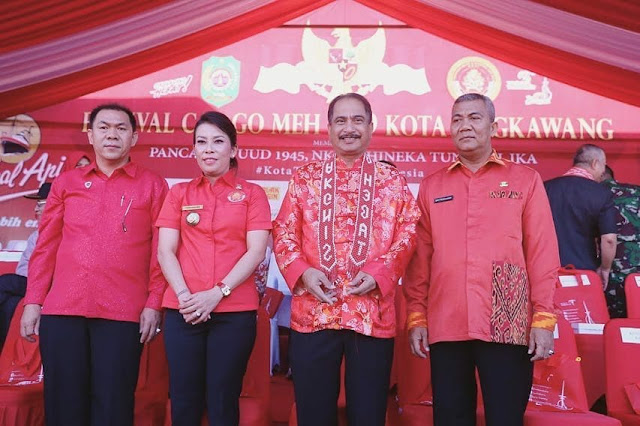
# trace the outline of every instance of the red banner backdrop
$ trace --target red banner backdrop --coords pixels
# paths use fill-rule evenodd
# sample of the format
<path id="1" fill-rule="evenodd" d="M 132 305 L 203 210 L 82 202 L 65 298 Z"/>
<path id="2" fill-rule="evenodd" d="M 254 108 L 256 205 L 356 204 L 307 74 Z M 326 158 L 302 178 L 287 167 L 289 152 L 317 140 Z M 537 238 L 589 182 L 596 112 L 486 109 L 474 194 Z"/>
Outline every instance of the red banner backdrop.
<path id="1" fill-rule="evenodd" d="M 33 202 L 22 197 L 58 175 L 69 153 L 79 149 L 91 153 L 86 136 L 88 111 L 100 103 L 115 101 L 129 106 L 138 117 L 140 137 L 132 155 L 135 160 L 165 176 L 171 182 L 194 177 L 198 172 L 191 152 L 193 125 L 202 112 L 213 109 L 224 111 L 235 123 L 239 133 L 240 174 L 264 185 L 276 213 L 292 172 L 304 162 L 320 159 L 331 149 L 326 130 L 326 112 L 329 100 L 341 93 L 354 91 L 365 95 L 373 105 L 375 133 L 370 150 L 376 158 L 394 162 L 407 177 L 414 191 L 424 176 L 456 160 L 449 134 L 450 108 L 454 98 L 466 92 L 481 92 L 495 101 L 499 131 L 493 144 L 505 158 L 536 168 L 546 180 L 562 173 L 570 166 L 573 153 L 582 143 L 594 143 L 604 148 L 619 180 L 640 183 L 640 135 L 637 124 L 640 108 L 595 95 L 479 53 L 415 28 L 355 3 L 358 24 L 350 27 L 334 27 L 331 6 L 321 8 L 280 28 L 273 29 L 152 74 L 64 103 L 16 116 L 0 122 L 3 149 L 0 166 L 0 243 L 3 248 L 17 248 L 38 225 L 32 218 Z"/>

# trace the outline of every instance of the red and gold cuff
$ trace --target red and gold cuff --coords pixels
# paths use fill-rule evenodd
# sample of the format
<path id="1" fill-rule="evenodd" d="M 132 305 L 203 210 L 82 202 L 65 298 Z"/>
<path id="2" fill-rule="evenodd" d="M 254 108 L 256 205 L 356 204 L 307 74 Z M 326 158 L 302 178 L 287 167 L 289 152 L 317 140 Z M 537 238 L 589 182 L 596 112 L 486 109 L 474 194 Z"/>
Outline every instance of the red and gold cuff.
<path id="1" fill-rule="evenodd" d="M 426 314 L 419 312 L 412 312 L 408 314 L 406 325 L 407 323 L 407 329 L 409 330 L 416 327 L 427 327 L 427 323 Z"/>
<path id="2" fill-rule="evenodd" d="M 549 331 L 553 331 L 557 322 L 556 315 L 551 313 L 545 312 L 537 312 L 533 314 L 531 328 L 541 328 Z"/>

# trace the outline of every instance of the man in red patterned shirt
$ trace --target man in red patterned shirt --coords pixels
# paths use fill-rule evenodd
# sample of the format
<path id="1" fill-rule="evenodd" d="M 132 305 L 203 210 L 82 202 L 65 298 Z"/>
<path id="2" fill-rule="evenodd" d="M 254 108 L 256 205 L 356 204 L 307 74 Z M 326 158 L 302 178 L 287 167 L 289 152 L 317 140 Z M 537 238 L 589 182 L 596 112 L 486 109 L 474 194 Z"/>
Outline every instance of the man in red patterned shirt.
<path id="1" fill-rule="evenodd" d="M 412 353 L 423 358 L 430 352 L 435 426 L 471 426 L 476 424 L 476 367 L 481 381 L 487 426 L 521 426 L 532 383 L 533 361 L 553 355 L 553 331 L 555 324 L 553 297 L 559 265 L 557 242 L 552 216 L 542 181 L 536 170 L 500 159 L 490 144 L 497 128 L 493 103 L 485 96 L 473 93 L 460 96 L 453 105 L 451 132 L 459 157 L 453 164 L 425 178 L 421 184 L 418 201 L 422 214 L 417 227 L 417 248 L 407 270 L 403 286 L 407 299 L 409 337 Z"/>
<path id="2" fill-rule="evenodd" d="M 323 161 L 313 162 L 299 168 L 290 182 L 289 188 L 274 224 L 274 250 L 277 262 L 292 293 L 290 350 L 298 423 L 305 426 L 337 424 L 337 401 L 340 384 L 340 366 L 344 355 L 346 366 L 346 385 L 347 413 L 350 425 L 384 426 L 395 330 L 394 297 L 398 281 L 414 248 L 415 226 L 419 213 L 404 178 L 395 167 L 373 160 L 366 152 L 373 130 L 371 106 L 362 95 L 351 93 L 339 96 L 330 103 L 328 113 L 328 132 L 334 151 Z"/>
<path id="3" fill-rule="evenodd" d="M 47 425 L 71 426 L 98 425 L 132 425 L 135 390 L 142 344 L 148 342 L 159 332 L 161 300 L 166 284 L 157 260 L 157 229 L 154 225 L 167 191 L 167 185 L 164 179 L 130 161 L 129 153 L 137 140 L 135 117 L 128 108 L 115 104 L 97 106 L 90 114 L 88 136 L 96 157 L 95 163 L 63 173 L 53 183 L 39 228 L 39 237 L 30 262 L 24 312 L 21 321 L 21 333 L 27 340 L 35 341 L 34 335 L 39 335 L 44 374 L 45 418 Z"/>

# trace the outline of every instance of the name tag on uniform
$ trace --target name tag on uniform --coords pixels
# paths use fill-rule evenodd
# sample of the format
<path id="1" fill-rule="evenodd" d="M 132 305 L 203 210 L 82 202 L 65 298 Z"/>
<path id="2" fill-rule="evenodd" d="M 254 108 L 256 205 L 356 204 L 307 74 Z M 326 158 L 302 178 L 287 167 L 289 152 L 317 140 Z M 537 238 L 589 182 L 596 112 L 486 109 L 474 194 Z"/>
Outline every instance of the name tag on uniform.
<path id="1" fill-rule="evenodd" d="M 448 202 L 449 201 L 453 200 L 453 195 L 450 195 L 446 196 L 438 197 L 434 199 L 434 203 Z"/>
<path id="2" fill-rule="evenodd" d="M 185 205 L 187 206 L 182 206 L 181 209 L 183 211 L 187 211 L 200 210 L 204 208 L 204 206 L 202 205 Z"/>

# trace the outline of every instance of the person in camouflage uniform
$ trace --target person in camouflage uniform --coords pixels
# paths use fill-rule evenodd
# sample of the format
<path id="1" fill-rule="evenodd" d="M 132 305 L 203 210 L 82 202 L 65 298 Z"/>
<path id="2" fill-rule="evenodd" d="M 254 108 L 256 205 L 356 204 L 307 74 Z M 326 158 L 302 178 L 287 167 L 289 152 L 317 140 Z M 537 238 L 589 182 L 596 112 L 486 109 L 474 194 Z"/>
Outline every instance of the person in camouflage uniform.
<path id="1" fill-rule="evenodd" d="M 602 184 L 611 190 L 614 195 L 614 204 L 617 211 L 617 245 L 616 254 L 612 266 L 608 284 L 605 294 L 611 318 L 619 318 L 627 316 L 624 282 L 628 274 L 640 272 L 640 186 L 630 184 L 620 183 L 615 180 L 613 172 L 607 165 Z"/>

